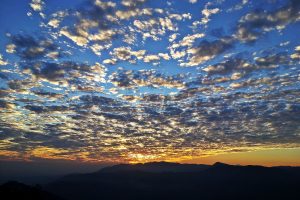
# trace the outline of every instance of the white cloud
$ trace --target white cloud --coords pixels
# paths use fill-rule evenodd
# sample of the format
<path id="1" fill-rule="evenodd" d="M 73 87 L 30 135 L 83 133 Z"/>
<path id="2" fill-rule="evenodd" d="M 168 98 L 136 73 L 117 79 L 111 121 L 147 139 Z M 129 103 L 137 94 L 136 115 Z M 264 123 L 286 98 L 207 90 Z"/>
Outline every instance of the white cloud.
<path id="1" fill-rule="evenodd" d="M 60 20 L 59 20 L 55 18 L 53 19 L 51 19 L 48 23 L 48 25 L 54 28 L 58 28 L 59 24 L 60 24 Z"/>
<path id="2" fill-rule="evenodd" d="M 144 62 L 148 63 L 147 62 L 159 61 L 160 59 L 161 58 L 157 55 L 146 55 L 144 58 Z"/>
<path id="3" fill-rule="evenodd" d="M 31 8 L 35 11 L 42 11 L 43 9 L 44 2 L 41 0 L 32 0 L 32 2 L 30 4 Z"/>
<path id="4" fill-rule="evenodd" d="M 146 50 L 141 50 L 135 51 L 130 48 L 132 47 L 117 47 L 119 48 L 114 48 L 112 52 L 109 53 L 117 60 L 127 60 L 131 61 L 135 59 L 141 60 L 145 54 L 146 52 Z"/>
<path id="5" fill-rule="evenodd" d="M 95 0 L 94 4 L 99 7 L 105 10 L 105 9 L 112 8 L 116 7 L 116 3 L 115 3 L 111 1 L 104 2 L 100 0 Z"/>
<path id="6" fill-rule="evenodd" d="M 3 58 L 1 54 L 0 55 L 0 65 L 7 65 L 9 63 L 7 61 L 3 60 Z"/>
<path id="7" fill-rule="evenodd" d="M 201 24 L 205 24 L 204 25 L 208 23 L 210 20 L 210 16 L 218 13 L 219 11 L 220 13 L 220 9 L 218 8 L 211 9 L 205 8 L 206 9 L 202 10 L 202 14 L 204 15 L 204 18 L 201 19 Z"/>
<path id="8" fill-rule="evenodd" d="M 177 35 L 180 35 L 177 33 L 175 33 L 169 36 L 169 42 L 173 42 L 175 39 L 176 41 Z"/>
<path id="9" fill-rule="evenodd" d="M 112 65 L 116 64 L 116 59 L 107 59 L 103 60 L 104 65 L 105 64 L 108 64 Z"/>
<path id="10" fill-rule="evenodd" d="M 67 28 L 65 27 L 61 29 L 59 33 L 61 34 L 59 35 L 63 35 L 65 36 L 74 42 L 79 46 L 86 46 L 88 42 L 89 42 L 87 38 L 84 37 L 79 35 L 75 35 L 69 32 Z"/>
<path id="11" fill-rule="evenodd" d="M 92 34 L 88 36 L 89 40 L 96 41 L 105 41 L 110 40 L 115 34 L 116 36 L 116 32 L 113 30 L 109 29 L 107 30 L 101 30 L 96 34 Z"/>
<path id="12" fill-rule="evenodd" d="M 211 9 L 207 7 L 211 5 L 211 3 L 207 3 L 205 6 L 205 7 L 201 12 L 204 17 L 199 20 L 193 22 L 192 24 L 192 28 L 196 28 L 200 25 L 205 25 L 206 28 L 208 23 L 211 20 L 210 17 L 215 14 L 219 13 L 221 10 L 219 8 L 215 8 Z"/>
<path id="13" fill-rule="evenodd" d="M 198 0 L 189 0 L 189 2 L 193 4 L 198 2 L 196 1 Z"/>
<path id="14" fill-rule="evenodd" d="M 170 60 L 170 56 L 166 53 L 159 53 L 158 55 L 162 58 L 166 60 Z"/>
<path id="15" fill-rule="evenodd" d="M 16 45 L 14 44 L 10 44 L 6 45 L 6 52 L 9 53 L 15 53 L 16 49 L 15 51 L 16 47 Z"/>
<path id="16" fill-rule="evenodd" d="M 128 20 L 133 17 L 145 15 L 147 15 L 151 16 L 152 14 L 152 9 L 150 8 L 146 8 L 142 9 L 136 8 L 137 9 L 129 10 L 124 10 L 126 11 L 120 10 L 116 11 L 115 15 L 121 20 Z"/>

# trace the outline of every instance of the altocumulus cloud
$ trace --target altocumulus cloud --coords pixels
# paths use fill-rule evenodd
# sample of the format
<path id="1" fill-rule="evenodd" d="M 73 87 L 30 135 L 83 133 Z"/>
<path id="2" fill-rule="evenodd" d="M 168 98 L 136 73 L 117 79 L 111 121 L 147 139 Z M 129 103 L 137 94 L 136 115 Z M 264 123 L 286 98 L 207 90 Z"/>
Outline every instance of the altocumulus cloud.
<path id="1" fill-rule="evenodd" d="M 30 13 L 27 17 L 40 24 L 30 27 L 32 31 L 12 31 L 0 37 L 5 43 L 0 53 L 0 150 L 1 159 L 65 159 L 89 161 L 107 161 L 111 162 L 164 160 L 175 161 L 233 151 L 253 150 L 264 148 L 287 148 L 300 146 L 299 124 L 300 118 L 300 70 L 299 66 L 300 50 L 299 43 L 291 33 L 299 32 L 300 4 L 295 0 L 288 0 L 275 4 L 271 2 L 258 3 L 238 0 L 229 6 L 222 1 L 213 1 L 206 3 L 199 1 L 170 2 L 138 0 L 106 1 L 102 0 L 82 1 L 71 6 L 62 2 L 62 7 L 56 6 L 47 1 L 33 0 L 26 7 Z"/>

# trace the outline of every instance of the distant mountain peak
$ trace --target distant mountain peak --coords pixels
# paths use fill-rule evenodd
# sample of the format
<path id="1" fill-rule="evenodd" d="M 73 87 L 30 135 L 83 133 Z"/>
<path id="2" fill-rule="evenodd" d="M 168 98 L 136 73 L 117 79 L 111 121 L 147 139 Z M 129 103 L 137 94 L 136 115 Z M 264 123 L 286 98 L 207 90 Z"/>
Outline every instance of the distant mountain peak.
<path id="1" fill-rule="evenodd" d="M 212 166 L 230 166 L 230 165 L 225 163 L 219 162 L 214 163 Z"/>
<path id="2" fill-rule="evenodd" d="M 156 161 L 158 162 L 153 162 L 141 163 L 131 164 L 133 165 L 137 165 L 152 166 L 168 166 L 173 165 L 171 166 L 178 165 L 182 165 L 179 163 L 170 162 L 162 161 Z"/>

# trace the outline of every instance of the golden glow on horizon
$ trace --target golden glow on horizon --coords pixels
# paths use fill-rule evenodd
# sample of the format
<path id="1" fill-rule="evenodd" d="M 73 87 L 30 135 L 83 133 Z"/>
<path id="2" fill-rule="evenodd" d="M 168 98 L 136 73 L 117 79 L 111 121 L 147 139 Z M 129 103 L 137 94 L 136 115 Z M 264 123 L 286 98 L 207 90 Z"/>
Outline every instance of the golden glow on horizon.
<path id="1" fill-rule="evenodd" d="M 222 162 L 230 164 L 248 165 L 252 165 L 275 166 L 300 166 L 300 148 L 296 148 L 284 149 L 281 148 L 277 149 L 263 149 L 254 151 L 246 152 L 241 152 L 222 154 L 215 155 L 201 158 L 197 158 L 182 162 L 185 163 L 191 163 L 208 164 L 212 164 L 216 162 Z"/>
<path id="2" fill-rule="evenodd" d="M 173 155 L 170 149 L 155 155 L 143 152 L 140 152 L 125 154 L 120 158 L 104 159 L 97 159 L 90 158 L 90 152 L 69 152 L 68 150 L 46 147 L 39 147 L 32 150 L 22 157 L 19 152 L 11 151 L 0 151 L 0 156 L 4 157 L 4 160 L 20 160 L 33 161 L 36 159 L 59 160 L 74 161 L 97 163 L 141 163 L 161 161 L 184 163 L 211 164 L 218 162 L 222 162 L 230 164 L 251 165 L 278 166 L 300 166 L 300 148 L 257 148 L 253 147 L 252 149 L 248 148 L 231 149 L 210 151 L 203 153 L 203 156 L 195 154 L 195 150 L 189 149 L 183 149 L 181 155 L 174 150 Z"/>

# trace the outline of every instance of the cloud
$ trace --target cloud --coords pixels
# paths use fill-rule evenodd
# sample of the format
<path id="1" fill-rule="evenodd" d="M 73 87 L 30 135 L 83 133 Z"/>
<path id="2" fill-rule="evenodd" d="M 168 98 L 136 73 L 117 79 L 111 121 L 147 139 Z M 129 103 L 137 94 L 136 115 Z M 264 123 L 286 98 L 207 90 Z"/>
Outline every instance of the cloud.
<path id="1" fill-rule="evenodd" d="M 203 71 L 207 72 L 209 76 L 214 75 L 231 75 L 231 77 L 225 78 L 227 77 L 218 78 L 212 81 L 214 82 L 219 80 L 219 83 L 221 80 L 226 81 L 233 80 L 237 80 L 247 75 L 249 76 L 250 73 L 254 71 L 259 71 L 265 69 L 271 69 L 284 65 L 290 65 L 294 64 L 290 62 L 289 57 L 287 54 L 282 53 L 278 53 L 276 54 L 270 55 L 262 57 L 255 57 L 253 61 L 249 59 L 235 58 L 230 58 L 220 63 L 215 64 L 213 65 L 209 65 L 202 69 Z M 239 83 L 233 83 L 233 85 L 237 86 L 241 86 L 241 84 Z"/>
<path id="2" fill-rule="evenodd" d="M 50 58 L 55 59 L 61 57 L 63 54 L 63 52 L 59 50 L 58 46 L 51 40 L 53 39 L 39 37 L 41 38 L 36 38 L 32 36 L 18 34 L 20 35 L 14 35 L 10 37 L 10 41 L 11 43 L 6 46 L 6 51 L 9 53 L 15 53 L 21 58 L 27 60 L 34 60 L 42 58 Z"/>
<path id="3" fill-rule="evenodd" d="M 198 2 L 196 1 L 198 0 L 189 0 L 189 2 L 193 4 Z"/>
<path id="4" fill-rule="evenodd" d="M 101 42 L 105 44 L 105 42 L 110 42 L 113 38 L 118 32 L 114 29 L 110 28 L 114 24 L 113 17 L 114 10 L 117 5 L 113 2 L 109 1 L 105 2 L 103 1 L 98 0 L 94 1 L 90 1 L 83 6 L 74 11 L 70 11 L 66 12 L 62 11 L 55 13 L 54 18 L 50 20 L 49 24 L 56 28 L 62 20 L 73 20 L 75 21 L 74 25 L 70 26 L 71 25 L 61 27 L 58 32 L 62 36 L 64 36 L 68 38 L 78 45 L 78 46 L 85 47 L 90 43 L 95 43 Z"/>
<path id="5" fill-rule="evenodd" d="M 284 29 L 288 24 L 296 22 L 300 20 L 299 9 L 300 11 L 300 5 L 299 1 L 295 0 L 289 0 L 287 5 L 280 8 L 274 11 L 266 12 L 260 10 L 248 13 L 240 19 L 239 23 L 237 26 L 237 31 L 235 37 L 242 42 L 252 42 L 258 39 L 258 37 L 264 33 L 275 29 L 280 30 Z"/>
<path id="6" fill-rule="evenodd" d="M 137 28 L 135 31 L 141 34 L 142 34 L 143 39 L 146 40 L 147 38 L 151 38 L 155 41 L 161 40 L 161 36 L 163 36 L 165 35 L 167 31 L 173 31 L 173 32 L 178 30 L 177 26 L 173 23 L 171 19 L 172 15 L 169 15 L 169 17 L 165 17 L 151 18 L 147 20 L 134 20 L 133 25 Z M 179 20 L 182 20 L 182 18 L 179 14 Z"/>
<path id="7" fill-rule="evenodd" d="M 205 36 L 205 34 L 201 33 L 196 33 L 191 35 L 189 34 L 185 36 L 179 41 L 177 42 L 173 42 L 173 41 L 177 38 L 177 34 L 174 35 L 174 34 L 169 37 L 172 37 L 168 40 L 173 43 L 171 45 L 169 48 L 170 50 L 170 54 L 173 59 L 178 59 L 182 58 L 187 55 L 186 54 L 192 50 L 193 45 L 194 45 L 196 40 Z M 178 50 L 179 49 L 181 50 Z"/>
<path id="8" fill-rule="evenodd" d="M 192 55 L 190 59 L 189 59 L 187 63 L 181 63 L 181 66 L 196 66 L 201 64 L 216 57 L 217 56 L 225 52 L 229 49 L 233 47 L 233 39 L 229 37 L 225 37 L 211 42 L 210 42 L 206 40 L 201 41 L 198 47 L 192 48 L 188 50 L 188 53 Z"/>
<path id="9" fill-rule="evenodd" d="M 112 30 L 104 30 L 100 32 L 99 32 L 96 34 L 90 35 L 89 38 L 91 41 L 107 41 L 112 39 L 117 33 L 116 31 Z"/>
<path id="10" fill-rule="evenodd" d="M 269 68 L 276 67 L 282 65 L 286 65 L 291 64 L 289 59 L 287 55 L 285 54 L 279 53 L 277 54 L 270 55 L 263 57 L 255 58 L 255 61 L 258 66 L 258 68 Z"/>
<path id="11" fill-rule="evenodd" d="M 33 74 L 33 78 L 41 79 L 45 79 L 53 83 L 60 82 L 66 82 L 66 81 L 70 84 L 78 84 L 74 80 L 80 81 L 82 87 L 83 86 L 94 81 L 98 83 L 101 82 L 105 82 L 104 78 L 106 74 L 106 68 L 102 65 L 98 63 L 94 65 L 89 65 L 69 61 L 65 62 L 57 63 L 43 62 L 29 63 L 23 67 L 25 71 L 28 70 L 30 71 L 29 74 Z"/>
<path id="12" fill-rule="evenodd" d="M 114 59 L 107 59 L 103 60 L 104 65 L 105 64 L 109 64 L 112 65 L 116 64 L 116 62 L 117 60 L 113 58 Z"/>
<path id="13" fill-rule="evenodd" d="M 89 33 L 89 30 L 99 26 L 99 24 L 95 21 L 88 20 L 84 19 L 82 19 L 80 23 L 78 23 L 76 27 L 74 32 L 71 32 L 67 27 L 63 27 L 59 32 L 59 34 L 64 36 L 68 38 L 78 45 L 79 46 L 87 46 L 88 43 L 93 42 L 104 42 L 111 41 L 115 35 L 116 36 L 118 34 L 115 30 L 111 29 L 100 30 L 96 33 L 93 34 Z"/>
<path id="14" fill-rule="evenodd" d="M 249 2 L 249 0 L 242 0 L 241 2 L 232 7 L 227 10 L 227 12 L 230 12 L 243 9 Z"/>
<path id="15" fill-rule="evenodd" d="M 48 23 L 48 25 L 54 28 L 58 28 L 60 23 L 60 21 L 59 20 L 54 18 L 55 19 L 51 19 Z"/>
<path id="16" fill-rule="evenodd" d="M 295 47 L 295 53 L 293 53 L 290 57 L 295 60 L 300 60 L 300 46 L 296 46 L 298 47 Z"/>
<path id="17" fill-rule="evenodd" d="M 144 15 L 149 16 L 153 15 L 152 14 L 152 9 L 148 8 L 142 8 L 144 9 L 136 8 L 131 8 L 133 9 L 125 10 L 117 10 L 115 13 L 116 17 L 121 20 L 129 20 L 131 18 Z"/>
<path id="18" fill-rule="evenodd" d="M 210 9 L 206 8 L 207 9 L 202 10 L 202 14 L 204 15 L 204 18 L 202 18 L 200 24 L 207 24 L 210 20 L 210 18 L 209 17 L 214 14 L 216 14 L 221 11 L 220 10 L 219 8 Z"/>
<path id="19" fill-rule="evenodd" d="M 1 54 L 0 55 L 0 65 L 7 65 L 9 63 L 7 61 L 3 60 L 3 58 Z"/>
<path id="20" fill-rule="evenodd" d="M 175 33 L 169 36 L 169 42 L 173 42 L 177 37 L 178 34 Z"/>
<path id="21" fill-rule="evenodd" d="M 62 11 L 58 11 L 52 14 L 51 15 L 50 19 L 47 24 L 49 26 L 53 28 L 58 28 L 66 17 L 69 16 L 69 12 L 66 10 Z"/>
<path id="22" fill-rule="evenodd" d="M 135 51 L 130 48 L 132 47 L 119 47 L 112 50 L 114 51 L 110 53 L 117 62 L 117 60 L 126 61 L 133 61 L 137 59 L 139 60 L 143 59 L 144 56 L 146 52 L 146 50 L 139 50 Z"/>
<path id="23" fill-rule="evenodd" d="M 118 47 L 114 48 L 112 52 L 110 52 L 110 54 L 112 57 L 111 59 L 107 59 L 102 62 L 105 64 L 109 64 L 113 65 L 117 63 L 119 61 L 127 61 L 133 64 L 137 62 L 137 60 L 141 60 L 146 63 L 152 62 L 156 63 L 160 61 L 161 59 L 168 60 L 170 59 L 170 55 L 169 57 L 168 53 L 158 53 L 158 55 L 150 54 L 146 54 L 146 50 L 132 50 L 131 47 L 127 47 L 123 46 L 122 47 Z"/>
<path id="24" fill-rule="evenodd" d="M 1 150 L 11 154 L 11 159 L 37 159 L 43 157 L 49 159 L 68 159 L 95 162 L 129 162 L 139 159 L 180 161 L 192 157 L 218 154 L 241 148 L 251 150 L 256 148 L 291 147 L 299 146 L 299 91 L 299 58 L 300 46 L 281 29 L 293 23 L 292 31 L 297 29 L 295 24 L 299 19 L 299 3 L 295 1 L 275 4 L 260 4 L 261 10 L 250 10 L 257 5 L 246 1 L 241 1 L 232 8 L 238 10 L 242 6 L 243 10 L 235 13 L 233 18 L 220 10 L 226 10 L 226 6 L 217 1 L 205 4 L 198 12 L 192 8 L 187 9 L 176 3 L 165 2 L 160 6 L 144 0 L 135 1 L 131 0 L 113 1 L 96 0 L 85 2 L 71 9 L 61 10 L 55 7 L 45 9 L 43 1 L 35 1 L 37 12 L 45 11 L 44 19 L 40 19 L 40 27 L 31 27 L 42 34 L 20 34 L 7 33 L 8 41 L 0 60 L 1 67 L 0 78 L 0 146 Z M 268 42 L 260 43 L 259 38 L 271 30 L 279 30 L 282 35 L 274 34 Z M 227 18 L 230 26 L 223 30 L 218 27 Z M 212 25 L 206 29 L 195 29 L 195 25 Z M 217 19 L 216 23 L 210 23 L 211 19 Z M 188 69 L 181 66 L 196 66 Z M 29 19 L 36 19 L 34 13 Z"/>
<path id="25" fill-rule="evenodd" d="M 129 70 L 123 70 L 125 71 L 120 71 L 113 73 L 110 77 L 110 81 L 115 85 L 119 87 L 129 88 L 150 87 L 160 88 L 161 87 L 172 88 L 176 88 L 181 89 L 185 87 L 184 79 L 183 78 L 185 77 L 179 76 L 167 76 L 160 73 L 154 70 L 141 70 L 137 71 Z"/>
<path id="26" fill-rule="evenodd" d="M 15 105 L 12 103 L 2 100 L 0 100 L 0 107 L 6 109 L 11 109 L 15 108 Z"/>
<path id="27" fill-rule="evenodd" d="M 101 96 L 97 96 L 85 95 L 86 96 L 81 96 L 80 99 L 82 101 L 87 105 L 93 106 L 91 105 L 108 106 L 116 106 L 120 105 L 120 102 L 114 100 L 114 99 Z"/>
<path id="28" fill-rule="evenodd" d="M 134 17 L 138 17 L 143 15 L 150 16 L 152 15 L 152 8 L 141 8 L 145 1 L 122 1 L 118 7 L 116 2 L 95 0 L 97 1 L 91 1 L 74 11 L 69 11 L 63 15 L 55 15 L 48 23 L 51 27 L 58 28 L 62 20 L 66 21 L 71 20 L 75 21 L 74 25 L 62 26 L 58 31 L 58 35 L 67 37 L 77 45 L 84 48 L 89 48 L 97 55 L 101 55 L 101 52 L 111 47 L 113 41 L 120 38 L 124 41 L 130 44 L 135 40 L 134 36 L 127 29 L 131 27 L 124 27 L 120 21 L 125 20 L 130 20 Z"/>
<path id="29" fill-rule="evenodd" d="M 254 66 L 250 63 L 245 60 L 241 59 L 232 59 L 224 62 L 213 65 L 207 66 L 206 68 L 202 69 L 209 74 L 227 74 L 233 72 L 237 72 L 238 70 L 242 71 L 253 70 L 254 68 Z"/>
<path id="30" fill-rule="evenodd" d="M 144 62 L 149 63 L 147 62 L 159 61 L 160 59 L 161 58 L 157 55 L 146 55 L 144 58 Z"/>
<path id="31" fill-rule="evenodd" d="M 207 25 L 210 20 L 211 16 L 216 14 L 220 12 L 221 10 L 218 8 L 211 8 L 213 9 L 207 8 L 213 4 L 211 2 L 207 2 L 209 3 L 206 3 L 204 8 L 201 12 L 204 17 L 200 20 L 198 21 L 194 21 L 193 24 L 192 22 L 193 28 L 197 28 L 197 26 L 202 25 L 204 25 L 207 29 Z M 197 3 L 195 2 L 190 2 L 193 3 Z"/>
<path id="32" fill-rule="evenodd" d="M 16 45 L 14 44 L 8 44 L 6 47 L 6 52 L 9 53 L 15 53 Z"/>
<path id="33" fill-rule="evenodd" d="M 42 11 L 43 10 L 44 2 L 41 0 L 32 0 L 32 2 L 30 4 L 31 8 L 35 11 Z"/>
<path id="34" fill-rule="evenodd" d="M 170 60 L 171 59 L 168 53 L 159 53 L 158 56 L 159 56 L 165 60 Z"/>
<path id="35" fill-rule="evenodd" d="M 78 45 L 79 46 L 86 46 L 88 43 L 89 42 L 87 38 L 83 36 L 74 34 L 69 31 L 66 27 L 64 27 L 59 31 L 60 35 L 62 35 L 68 38 Z"/>
<path id="36" fill-rule="evenodd" d="M 181 39 L 178 43 L 173 43 L 171 47 L 175 49 L 175 48 L 184 47 L 190 47 L 194 44 L 196 39 L 202 38 L 206 35 L 203 33 L 195 33 L 197 34 L 187 35 Z M 174 40 L 176 39 L 176 35 L 171 36 L 175 39 L 171 39 Z"/>
<path id="37" fill-rule="evenodd" d="M 104 10 L 111 8 L 112 8 L 116 7 L 116 3 L 115 3 L 111 1 L 104 2 L 100 0 L 96 0 L 95 2 L 94 0 L 94 4 L 99 7 L 100 7 Z"/>
<path id="38" fill-rule="evenodd" d="M 121 3 L 123 5 L 127 7 L 136 7 L 146 2 L 146 0 L 122 0 Z"/>

